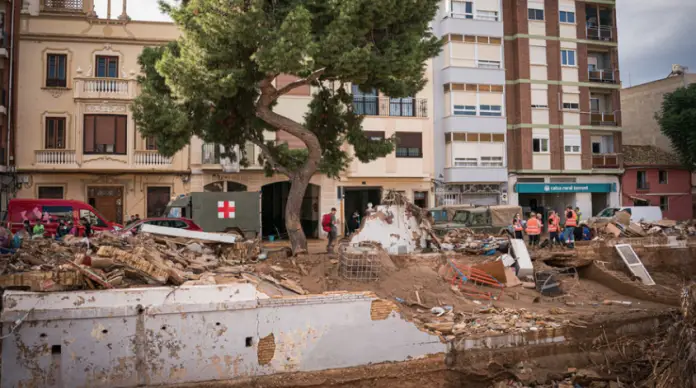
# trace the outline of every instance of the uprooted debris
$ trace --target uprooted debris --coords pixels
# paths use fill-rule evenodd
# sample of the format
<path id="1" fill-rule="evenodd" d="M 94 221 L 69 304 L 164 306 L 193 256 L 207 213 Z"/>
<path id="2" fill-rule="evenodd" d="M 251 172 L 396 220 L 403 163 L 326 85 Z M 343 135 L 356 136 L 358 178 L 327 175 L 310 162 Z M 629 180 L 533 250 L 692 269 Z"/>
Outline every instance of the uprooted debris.
<path id="1" fill-rule="evenodd" d="M 237 238 L 235 242 L 220 242 L 225 239 L 231 241 L 228 235 L 209 239 L 194 238 L 183 236 L 171 238 L 171 233 L 141 233 L 136 236 L 119 235 L 103 232 L 89 239 L 65 235 L 62 241 L 46 239 L 24 239 L 16 252 L 4 255 L 4 260 L 0 261 L 0 288 L 17 288 L 35 291 L 51 291 L 83 289 L 119 288 L 155 285 L 187 285 L 218 284 L 244 280 L 242 274 L 253 270 L 252 264 L 262 257 L 260 241 Z M 302 288 L 282 279 L 263 279 L 301 294 L 305 293 Z"/>
<path id="2" fill-rule="evenodd" d="M 652 222 L 632 222 L 630 214 L 624 211 L 619 211 L 610 219 L 601 219 L 591 220 L 588 226 L 596 230 L 596 235 L 602 239 L 607 239 L 623 237 L 636 238 L 667 236 L 676 236 L 680 238 L 684 238 L 696 235 L 696 228 L 691 221 L 687 222 L 679 222 L 672 220 L 663 220 Z"/>

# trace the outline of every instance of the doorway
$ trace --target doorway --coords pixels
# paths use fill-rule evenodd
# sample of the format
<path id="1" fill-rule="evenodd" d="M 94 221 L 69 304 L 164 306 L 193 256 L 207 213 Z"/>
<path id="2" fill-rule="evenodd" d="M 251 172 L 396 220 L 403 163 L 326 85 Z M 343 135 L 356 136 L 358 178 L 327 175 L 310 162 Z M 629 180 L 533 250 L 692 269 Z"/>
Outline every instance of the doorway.
<path id="1" fill-rule="evenodd" d="M 603 210 L 609 206 L 608 193 L 593 193 L 591 198 L 592 202 L 592 212 L 591 216 L 597 215 Z M 582 217 L 585 218 L 590 218 L 588 217 Z"/>
<path id="2" fill-rule="evenodd" d="M 161 217 L 165 215 L 165 209 L 171 198 L 171 188 L 167 186 L 161 187 L 147 187 L 146 209 L 148 218 L 155 217 Z"/>
<path id="3" fill-rule="evenodd" d="M 105 218 L 109 221 L 115 222 L 119 224 L 123 224 L 123 188 L 119 186 L 92 186 L 88 188 L 88 203 L 98 211 Z"/>
<path id="4" fill-rule="evenodd" d="M 345 219 L 349 219 L 355 210 L 359 212 L 361 220 L 364 217 L 369 203 L 371 203 L 375 209 L 380 204 L 382 196 L 382 187 L 364 187 L 345 187 L 344 208 Z"/>
<path id="5" fill-rule="evenodd" d="M 278 236 L 287 237 L 287 230 L 285 224 L 285 213 L 288 196 L 290 188 L 290 182 L 286 181 L 264 185 L 261 189 L 262 203 L 262 233 L 264 237 L 272 235 Z M 310 183 L 306 190 L 301 208 L 300 217 L 301 224 L 306 237 L 311 238 L 318 238 L 319 224 L 319 206 L 320 186 Z"/>

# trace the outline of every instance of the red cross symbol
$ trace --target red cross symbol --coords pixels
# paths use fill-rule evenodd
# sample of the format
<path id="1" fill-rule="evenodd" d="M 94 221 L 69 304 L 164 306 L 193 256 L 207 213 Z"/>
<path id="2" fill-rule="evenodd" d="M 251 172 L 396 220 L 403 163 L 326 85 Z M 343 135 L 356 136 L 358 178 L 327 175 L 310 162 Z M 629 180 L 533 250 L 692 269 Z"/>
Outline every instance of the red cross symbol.
<path id="1" fill-rule="evenodd" d="M 218 201 L 217 208 L 218 218 L 235 218 L 235 210 L 236 210 L 234 201 Z"/>

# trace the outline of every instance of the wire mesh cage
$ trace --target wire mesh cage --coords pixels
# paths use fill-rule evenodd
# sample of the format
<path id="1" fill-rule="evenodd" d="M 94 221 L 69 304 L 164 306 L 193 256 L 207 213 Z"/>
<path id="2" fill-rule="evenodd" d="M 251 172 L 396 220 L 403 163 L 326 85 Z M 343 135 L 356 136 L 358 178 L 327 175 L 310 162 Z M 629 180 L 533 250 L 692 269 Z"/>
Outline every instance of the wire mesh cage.
<path id="1" fill-rule="evenodd" d="M 382 265 L 379 255 L 385 253 L 380 251 L 372 249 L 350 248 L 341 250 L 339 257 L 339 275 L 347 280 L 353 280 L 365 282 L 374 281 L 378 280 L 380 275 Z"/>

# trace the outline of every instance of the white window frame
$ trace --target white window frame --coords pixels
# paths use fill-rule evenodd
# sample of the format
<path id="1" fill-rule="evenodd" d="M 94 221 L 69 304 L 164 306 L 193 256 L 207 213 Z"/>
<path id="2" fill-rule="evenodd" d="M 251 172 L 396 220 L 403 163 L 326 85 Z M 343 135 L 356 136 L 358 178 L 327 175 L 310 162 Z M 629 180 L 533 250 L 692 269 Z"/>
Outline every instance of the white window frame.
<path id="1" fill-rule="evenodd" d="M 581 154 L 581 135 L 564 135 L 564 153 L 569 154 Z"/>
<path id="2" fill-rule="evenodd" d="M 503 115 L 503 106 L 501 105 L 479 105 L 479 114 L 480 116 L 491 117 L 502 117 Z M 488 114 L 484 115 L 483 113 L 500 113 L 498 114 Z M 484 106 L 491 108 L 489 109 L 483 109 Z M 493 109 L 495 107 L 499 107 L 500 109 L 499 110 Z"/>
<path id="3" fill-rule="evenodd" d="M 559 22 L 565 24 L 576 24 L 576 15 L 574 11 L 570 11 L 560 10 L 559 13 Z M 572 15 L 573 22 L 572 20 L 572 22 L 567 21 L 568 19 L 568 15 Z M 565 12 L 566 16 L 566 21 L 564 21 L 563 22 L 562 17 Z"/>
<path id="4" fill-rule="evenodd" d="M 564 102 L 562 106 L 563 110 L 579 111 L 579 103 L 576 103 Z M 574 104 L 577 107 L 573 107 Z M 568 107 L 565 106 L 568 105 Z"/>
<path id="5" fill-rule="evenodd" d="M 541 150 L 539 151 L 534 151 L 534 147 L 532 144 L 532 150 L 534 154 L 548 154 L 549 152 L 549 137 L 538 135 L 533 135 L 533 145 L 535 140 L 539 140 L 540 145 L 539 149 Z"/>
<path id="6" fill-rule="evenodd" d="M 481 159 L 480 166 L 483 167 L 503 167 L 503 157 L 501 156 L 483 156 L 479 158 Z"/>
<path id="7" fill-rule="evenodd" d="M 453 18 L 474 19 L 476 13 L 475 4 L 473 0 L 448 0 L 448 14 Z M 453 9 L 453 3 L 471 3 L 471 14 L 465 12 L 463 13 L 455 13 Z"/>
<path id="8" fill-rule="evenodd" d="M 454 167 L 478 167 L 478 159 L 476 158 L 456 158 L 455 156 L 453 164 Z"/>
<path id="9" fill-rule="evenodd" d="M 477 108 L 475 105 L 453 105 L 452 112 L 453 116 L 476 116 L 478 115 Z M 458 112 L 468 112 L 466 113 L 456 113 Z M 458 107 L 464 107 L 462 108 L 456 108 Z M 466 114 L 468 113 L 474 113 L 472 114 Z"/>
<path id="10" fill-rule="evenodd" d="M 561 65 L 565 67 L 577 67 L 577 52 L 576 50 L 568 49 L 561 49 Z M 567 63 L 564 63 L 564 56 L 565 58 L 565 62 Z M 571 58 L 571 54 L 572 52 L 572 56 Z M 572 61 L 570 60 L 572 57 Z"/>

